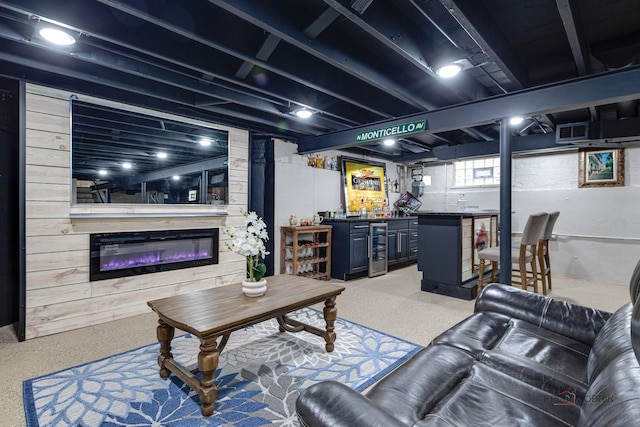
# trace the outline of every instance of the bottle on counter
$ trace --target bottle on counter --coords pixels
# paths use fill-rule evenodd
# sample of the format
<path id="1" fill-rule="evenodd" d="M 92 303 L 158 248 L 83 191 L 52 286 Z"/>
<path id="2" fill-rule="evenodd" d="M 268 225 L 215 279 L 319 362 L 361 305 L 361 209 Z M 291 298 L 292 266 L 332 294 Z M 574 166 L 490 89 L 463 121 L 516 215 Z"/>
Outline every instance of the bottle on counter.
<path id="1" fill-rule="evenodd" d="M 362 218 L 366 218 L 367 216 L 367 211 L 364 198 L 361 199 L 360 217 Z"/>
<path id="2" fill-rule="evenodd" d="M 384 199 L 382 207 L 382 215 L 385 219 L 386 218 L 389 216 L 389 210 L 387 202 L 387 199 Z"/>

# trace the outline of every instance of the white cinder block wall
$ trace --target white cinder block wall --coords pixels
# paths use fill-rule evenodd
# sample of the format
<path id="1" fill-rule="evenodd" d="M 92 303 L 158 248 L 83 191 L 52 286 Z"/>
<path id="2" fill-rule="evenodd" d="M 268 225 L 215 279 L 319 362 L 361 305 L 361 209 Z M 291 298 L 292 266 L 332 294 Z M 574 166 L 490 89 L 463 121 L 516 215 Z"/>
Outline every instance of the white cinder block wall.
<path id="1" fill-rule="evenodd" d="M 578 188 L 578 151 L 524 156 L 513 159 L 512 192 L 512 229 L 515 235 L 521 232 L 529 214 L 536 212 L 559 210 L 561 214 L 553 232 L 559 236 L 550 244 L 554 276 L 626 285 L 640 254 L 640 147 L 626 147 L 625 152 L 625 187 Z M 290 214 L 296 214 L 299 218 L 312 217 L 314 212 L 339 208 L 343 189 L 339 171 L 317 169 L 307 166 L 307 158 L 297 154 L 297 144 L 276 140 L 275 147 L 276 164 L 275 169 L 275 249 L 274 260 L 275 272 L 279 272 L 280 225 L 287 225 Z M 425 188 L 421 210 L 455 210 L 459 194 L 463 193 L 468 204 L 477 206 L 481 209 L 499 209 L 499 188 L 453 188 L 453 167 L 450 163 L 424 167 L 424 174 L 431 176 L 431 185 Z M 393 203 L 406 191 L 411 191 L 411 177 L 406 180 L 406 188 L 401 188 L 398 194 L 390 193 L 389 202 Z M 387 173 L 392 180 L 398 179 L 397 164 L 387 161 Z M 330 158 L 346 153 L 334 151 L 319 153 Z"/>

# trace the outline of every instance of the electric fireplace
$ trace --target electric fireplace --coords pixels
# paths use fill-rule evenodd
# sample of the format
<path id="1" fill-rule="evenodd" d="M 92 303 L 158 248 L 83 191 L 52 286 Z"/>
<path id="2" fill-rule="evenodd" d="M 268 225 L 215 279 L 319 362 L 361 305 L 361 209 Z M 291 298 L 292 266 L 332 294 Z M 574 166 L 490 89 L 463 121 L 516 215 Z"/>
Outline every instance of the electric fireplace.
<path id="1" fill-rule="evenodd" d="M 99 233 L 90 235 L 90 280 L 94 281 L 129 276 L 214 264 L 218 263 L 218 253 L 219 231 L 216 227 L 212 229 L 174 230 L 164 231 Z"/>

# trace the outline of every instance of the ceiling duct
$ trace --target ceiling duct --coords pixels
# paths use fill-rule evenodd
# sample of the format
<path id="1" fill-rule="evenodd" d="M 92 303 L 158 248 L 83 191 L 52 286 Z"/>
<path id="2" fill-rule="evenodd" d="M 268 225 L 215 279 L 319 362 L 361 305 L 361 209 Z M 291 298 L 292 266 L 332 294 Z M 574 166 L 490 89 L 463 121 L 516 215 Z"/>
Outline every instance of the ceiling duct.
<path id="1" fill-rule="evenodd" d="M 640 118 L 625 118 L 627 119 L 561 124 L 557 125 L 556 130 L 556 143 L 561 144 L 574 144 L 579 145 L 584 144 L 588 145 L 610 143 L 617 143 L 633 141 L 640 141 Z"/>
<path id="2" fill-rule="evenodd" d="M 616 69 L 635 64 L 640 54 L 640 30 L 636 32 L 598 42 L 592 43 L 590 50 L 592 55 L 609 69 Z"/>

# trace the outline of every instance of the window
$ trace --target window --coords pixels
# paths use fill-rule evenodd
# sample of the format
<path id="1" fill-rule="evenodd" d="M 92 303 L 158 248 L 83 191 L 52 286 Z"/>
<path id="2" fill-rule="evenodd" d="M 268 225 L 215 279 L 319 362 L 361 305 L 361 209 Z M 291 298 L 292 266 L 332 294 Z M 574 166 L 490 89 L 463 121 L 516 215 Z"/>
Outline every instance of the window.
<path id="1" fill-rule="evenodd" d="M 477 159 L 458 161 L 454 161 L 454 186 L 459 187 L 481 186 L 494 185 L 499 185 L 500 179 L 500 164 L 499 157 L 494 157 L 490 158 Z"/>

